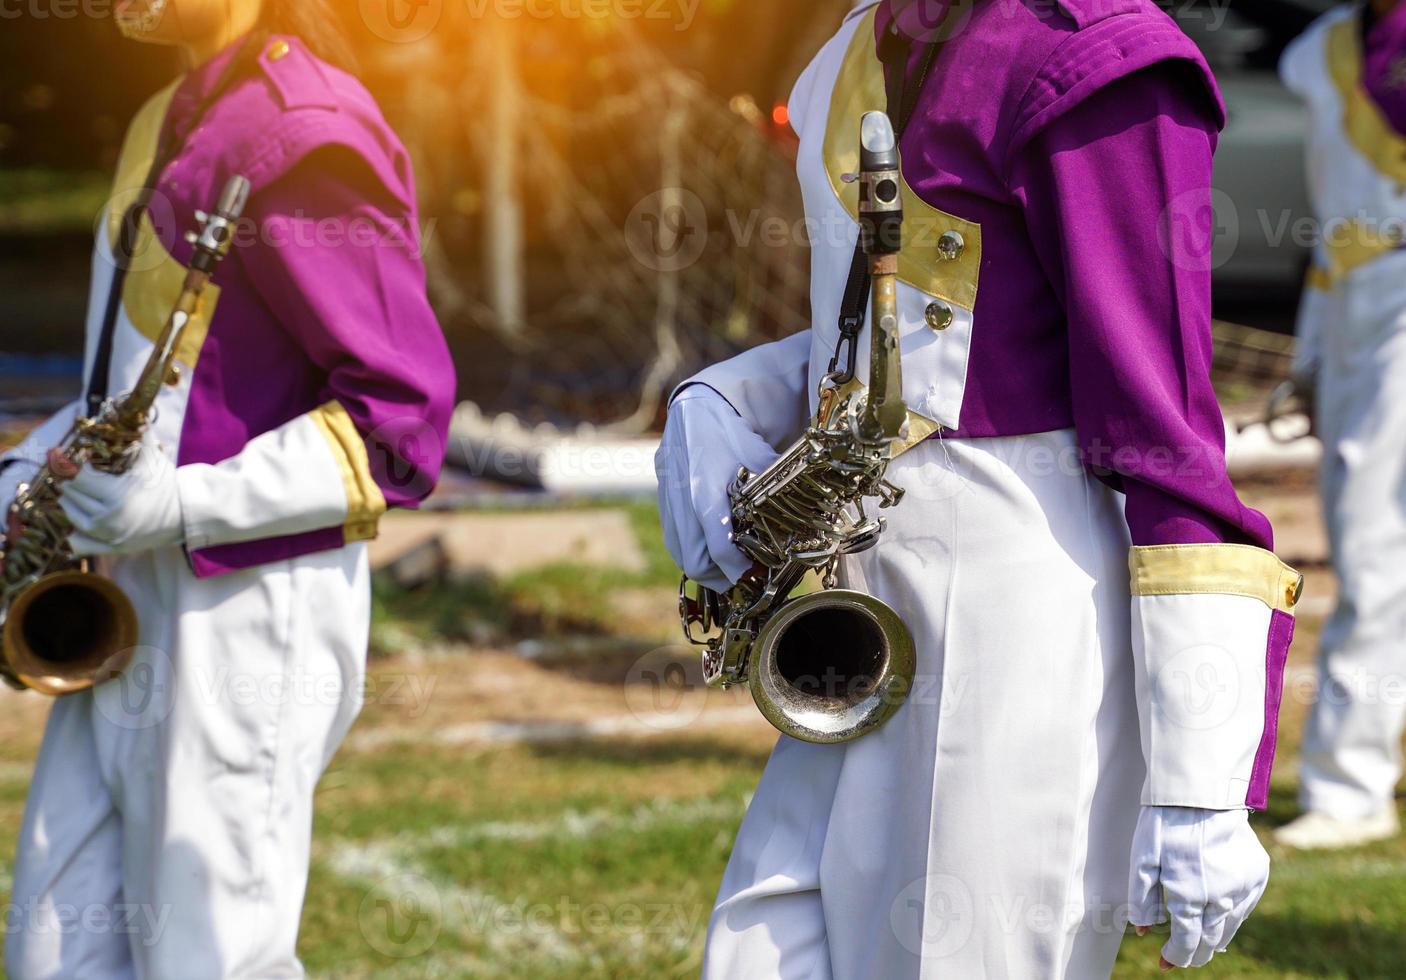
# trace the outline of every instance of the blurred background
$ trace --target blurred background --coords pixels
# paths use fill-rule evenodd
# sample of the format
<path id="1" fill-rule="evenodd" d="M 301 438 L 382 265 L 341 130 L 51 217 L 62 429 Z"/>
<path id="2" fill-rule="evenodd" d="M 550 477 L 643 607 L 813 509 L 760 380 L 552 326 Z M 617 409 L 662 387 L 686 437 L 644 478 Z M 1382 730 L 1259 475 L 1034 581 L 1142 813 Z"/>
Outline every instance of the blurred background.
<path id="1" fill-rule="evenodd" d="M 492 16 L 494 5 L 470 0 L 366 0 L 346 3 L 365 80 L 416 157 L 433 298 L 455 350 L 462 395 L 488 412 L 508 411 L 530 422 L 610 424 L 643 432 L 659 422 L 659 398 L 681 377 L 738 349 L 792 332 L 808 322 L 807 255 L 793 230 L 802 213 L 792 172 L 795 144 L 784 110 L 791 83 L 849 6 L 848 0 L 771 0 L 765 5 L 727 0 L 636 0 L 605 16 L 589 15 L 590 4 L 542 4 L 557 15 Z M 0 41 L 0 363 L 9 410 L 41 374 L 62 393 L 73 388 L 86 292 L 88 241 L 128 119 L 145 98 L 178 70 L 168 53 L 120 41 L 97 0 L 10 0 Z M 1219 159 L 1220 219 L 1226 249 L 1217 282 L 1223 318 L 1283 332 L 1290 326 L 1307 250 L 1292 231 L 1304 215 L 1301 109 L 1274 77 L 1278 54 L 1328 0 L 1178 0 L 1167 7 L 1202 46 L 1224 85 L 1232 117 Z"/>
<path id="2" fill-rule="evenodd" d="M 808 266 L 785 102 L 793 80 L 850 7 L 848 0 L 636 0 L 518 5 L 476 0 L 346 0 L 364 79 L 416 158 L 431 295 L 455 355 L 462 401 L 450 443 L 451 470 L 424 513 L 391 515 L 376 546 L 375 664 L 363 720 L 323 783 L 303 945 L 310 970 L 319 977 L 681 978 L 696 975 L 707 914 L 736 827 L 774 738 L 745 699 L 703 690 L 693 650 L 677 644 L 673 572 L 653 512 L 651 458 L 669 389 L 701 366 L 808 324 Z M 1313 697 L 1316 633 L 1335 592 L 1312 490 L 1318 451 L 1313 439 L 1275 440 L 1261 423 L 1265 396 L 1287 373 L 1293 321 L 1308 253 L 1303 165 L 1304 113 L 1274 75 L 1279 52 L 1330 0 L 1165 0 L 1162 5 L 1201 46 L 1223 85 L 1231 115 L 1217 165 L 1216 380 L 1226 406 L 1232 465 L 1249 501 L 1275 520 L 1282 557 L 1309 572 L 1310 588 L 1293 657 L 1273 806 L 1259 821 L 1266 831 L 1295 814 L 1294 757 L 1303 713 Z M 77 392 L 91 240 L 126 124 L 137 107 L 179 70 L 162 51 L 121 41 L 101 0 L 0 0 L 0 445 Z M 1280 853 L 1270 897 L 1211 976 L 1376 978 L 1406 974 L 1406 844 L 1311 858 Z M 3 692 L 0 696 L 0 896 L 45 704 Z M 1154 975 L 1158 942 L 1127 942 L 1117 976 Z"/>

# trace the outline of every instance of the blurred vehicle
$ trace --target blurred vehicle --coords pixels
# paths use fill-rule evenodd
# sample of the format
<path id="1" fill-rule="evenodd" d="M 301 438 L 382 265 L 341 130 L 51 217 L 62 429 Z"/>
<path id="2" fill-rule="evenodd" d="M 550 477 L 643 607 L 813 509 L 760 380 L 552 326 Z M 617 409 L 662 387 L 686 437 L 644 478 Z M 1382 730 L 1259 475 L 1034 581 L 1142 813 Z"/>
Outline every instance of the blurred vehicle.
<path id="1" fill-rule="evenodd" d="M 1311 212 L 1306 191 L 1305 164 L 1306 112 L 1298 99 L 1284 88 L 1277 76 L 1277 65 L 1284 48 L 1316 17 L 1335 5 L 1330 0 L 1163 0 L 1163 6 L 1202 50 L 1220 82 L 1228 109 L 1228 123 L 1218 149 L 1215 181 L 1218 236 L 1215 287 L 1220 303 L 1254 303 L 1281 330 L 1289 326 L 1280 315 L 1269 310 L 1296 304 L 1311 249 Z"/>

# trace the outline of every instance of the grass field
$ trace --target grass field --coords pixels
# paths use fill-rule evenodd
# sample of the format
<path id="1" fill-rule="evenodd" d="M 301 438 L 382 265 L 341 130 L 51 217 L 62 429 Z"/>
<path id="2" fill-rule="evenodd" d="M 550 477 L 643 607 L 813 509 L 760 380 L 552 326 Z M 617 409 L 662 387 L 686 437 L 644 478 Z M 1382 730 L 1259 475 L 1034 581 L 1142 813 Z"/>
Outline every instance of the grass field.
<path id="1" fill-rule="evenodd" d="M 672 656 L 672 577 L 646 507 L 629 513 L 647 561 L 635 571 L 559 564 L 514 576 L 510 581 L 464 585 L 449 594 L 378 592 L 377 646 L 388 653 L 376 659 L 364 718 L 320 786 L 314 868 L 303 925 L 302 953 L 312 975 L 329 978 L 595 979 L 696 977 L 708 911 L 740 819 L 773 739 L 739 699 L 688 688 L 663 705 L 645 680 L 662 672 Z M 1276 860 L 1271 891 L 1230 952 L 1200 974 L 1209 977 L 1389 978 L 1406 975 L 1406 840 L 1321 857 L 1273 852 Z M 0 853 L 10 853 L 43 705 L 26 698 L 5 700 L 0 725 Z M 1265 832 L 1294 815 L 1294 751 L 1303 714 L 1303 679 L 1315 645 L 1317 621 L 1306 616 L 1297 645 L 1273 805 L 1256 823 Z M 1127 940 L 1116 976 L 1155 976 L 1159 939 Z M 10 885 L 0 864 L 0 889 Z"/>

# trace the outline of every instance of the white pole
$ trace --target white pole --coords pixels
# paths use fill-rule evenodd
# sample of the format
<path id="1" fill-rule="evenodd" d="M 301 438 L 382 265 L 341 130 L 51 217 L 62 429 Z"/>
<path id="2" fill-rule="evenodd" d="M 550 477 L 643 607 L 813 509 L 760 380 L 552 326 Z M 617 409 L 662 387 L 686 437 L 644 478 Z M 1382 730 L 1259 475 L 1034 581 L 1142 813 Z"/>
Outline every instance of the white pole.
<path id="1" fill-rule="evenodd" d="M 485 276 L 490 306 L 496 314 L 498 328 L 509 335 L 520 335 L 525 325 L 524 213 L 520 180 L 520 129 L 522 102 L 515 47 L 514 26 L 501 18 L 490 22 L 493 29 L 484 32 L 489 63 L 489 87 L 490 135 L 485 148 Z"/>

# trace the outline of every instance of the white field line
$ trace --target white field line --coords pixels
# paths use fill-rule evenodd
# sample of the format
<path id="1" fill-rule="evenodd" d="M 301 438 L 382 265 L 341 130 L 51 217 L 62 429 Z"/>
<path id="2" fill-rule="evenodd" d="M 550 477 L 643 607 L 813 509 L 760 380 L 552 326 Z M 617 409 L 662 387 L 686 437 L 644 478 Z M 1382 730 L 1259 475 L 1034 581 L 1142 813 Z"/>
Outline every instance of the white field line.
<path id="1" fill-rule="evenodd" d="M 389 745 L 406 743 L 454 746 L 477 744 L 526 744 L 621 736 L 640 737 L 669 736 L 695 732 L 701 728 L 711 728 L 766 724 L 754 707 L 747 705 L 705 711 L 696 718 L 682 724 L 679 713 L 644 713 L 601 717 L 579 721 L 501 721 L 468 723 L 430 731 L 388 728 L 374 729 L 353 733 L 346 741 L 346 747 L 359 751 L 375 750 Z"/>
<path id="2" fill-rule="evenodd" d="M 311 973 L 312 980 L 462 980 L 466 978 L 488 977 L 493 975 L 493 965 L 485 962 L 482 958 L 464 954 L 451 955 L 435 954 L 414 958 L 392 967 L 377 966 L 373 968 L 350 968 L 340 967 L 332 973 Z"/>
<path id="3" fill-rule="evenodd" d="M 30 780 L 33 770 L 32 766 L 13 763 L 0 763 L 0 783 L 22 783 L 27 784 Z"/>
<path id="4" fill-rule="evenodd" d="M 582 962 L 587 955 L 572 945 L 563 932 L 538 916 L 523 927 L 518 909 L 481 890 L 432 882 L 419 858 L 431 849 L 464 847 L 489 842 L 528 842 L 547 839 L 587 839 L 618 832 L 640 832 L 663 826 L 678 826 L 739 817 L 745 810 L 751 799 L 651 802 L 623 815 L 605 810 L 571 811 L 549 820 L 511 822 L 497 821 L 415 835 L 406 834 L 371 842 L 339 841 L 322 858 L 331 871 L 343 880 L 373 889 L 379 886 L 421 906 L 439 910 L 439 928 L 482 938 L 496 957 L 536 955 L 560 965 Z M 377 971 L 376 976 L 425 978 L 473 975 L 486 967 L 479 959 L 467 956 L 444 957 L 431 950 L 390 971 Z M 687 929 L 680 929 L 673 942 L 680 949 L 692 941 Z M 642 947 L 644 936 L 630 935 L 621 937 L 624 944 Z M 518 923 L 518 928 L 503 930 L 499 923 Z"/>
<path id="5" fill-rule="evenodd" d="M 546 921 L 534 921 L 529 927 L 513 930 L 494 928 L 496 923 L 514 921 L 516 909 L 485 891 L 432 881 L 428 872 L 409 855 L 403 841 L 356 843 L 344 841 L 335 845 L 325 859 L 330 869 L 345 881 L 386 890 L 399 905 L 411 900 L 421 908 L 434 909 L 439 930 L 449 929 L 461 935 L 474 934 L 482 938 L 496 957 L 534 955 L 562 964 L 580 961 L 581 955 L 559 930 Z M 413 957 L 423 965 L 425 960 L 434 958 L 432 949 Z"/>
<path id="6" fill-rule="evenodd" d="M 1299 863 L 1289 860 L 1276 861 L 1271 872 L 1270 882 L 1321 880 L 1327 877 L 1334 877 L 1356 880 L 1361 879 L 1406 878 L 1406 859 L 1357 857 L 1339 861 L 1328 858 L 1310 862 Z"/>
<path id="7" fill-rule="evenodd" d="M 745 812 L 751 798 L 738 800 L 722 800 L 664 801 L 647 804 L 627 814 L 603 810 L 569 811 L 552 820 L 507 822 L 487 822 L 456 828 L 442 828 L 423 836 L 418 846 L 439 848 L 468 846 L 488 842 L 530 842 L 548 839 L 591 839 L 607 833 L 628 832 L 644 832 L 666 826 L 689 826 L 711 821 L 738 818 Z"/>

